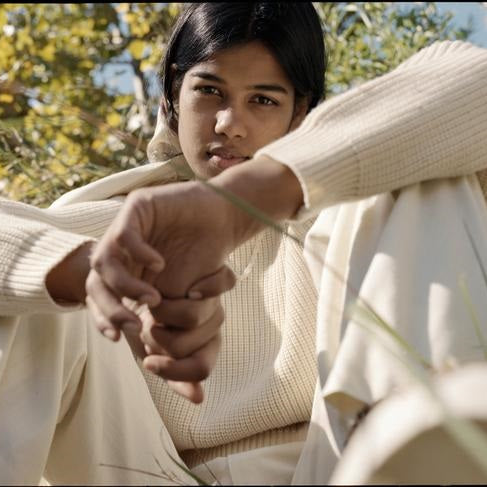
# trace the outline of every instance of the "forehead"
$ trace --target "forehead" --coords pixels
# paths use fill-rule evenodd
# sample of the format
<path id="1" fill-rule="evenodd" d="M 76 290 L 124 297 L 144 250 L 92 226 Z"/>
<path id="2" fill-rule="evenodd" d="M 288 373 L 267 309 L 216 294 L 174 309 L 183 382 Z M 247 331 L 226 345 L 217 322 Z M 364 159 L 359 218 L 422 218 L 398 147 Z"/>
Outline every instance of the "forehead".
<path id="1" fill-rule="evenodd" d="M 222 78 L 227 82 L 233 82 L 244 85 L 253 85 L 265 83 L 279 83 L 290 89 L 293 87 L 284 70 L 272 52 L 264 45 L 259 41 L 249 43 L 236 46 L 219 51 L 207 60 L 197 64 L 190 69 L 187 74 L 204 71 Z"/>

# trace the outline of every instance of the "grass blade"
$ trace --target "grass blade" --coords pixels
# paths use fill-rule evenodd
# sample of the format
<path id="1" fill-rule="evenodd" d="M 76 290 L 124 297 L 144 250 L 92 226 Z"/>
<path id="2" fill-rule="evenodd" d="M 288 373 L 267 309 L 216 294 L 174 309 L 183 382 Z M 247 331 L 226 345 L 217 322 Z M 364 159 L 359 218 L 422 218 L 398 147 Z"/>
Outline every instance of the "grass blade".
<path id="1" fill-rule="evenodd" d="M 166 452 L 172 461 L 182 470 L 188 475 L 195 480 L 198 484 L 199 485 L 207 486 L 208 484 L 199 477 L 192 472 L 185 466 L 172 457 L 170 453 L 166 451 Z"/>
<path id="2" fill-rule="evenodd" d="M 466 222 L 463 219 L 463 224 L 464 226 L 469 240 L 476 257 L 478 263 L 482 272 L 483 277 L 486 285 L 487 287 L 487 273 L 482 261 L 480 254 L 477 248 L 472 235 Z"/>
<path id="3" fill-rule="evenodd" d="M 177 480 L 171 478 L 168 476 L 164 474 L 158 474 L 143 470 L 139 469 L 122 466 L 115 465 L 111 464 L 100 463 L 99 465 L 105 467 L 113 468 L 123 470 L 140 473 L 153 477 L 154 477 L 171 481 L 175 481 Z M 180 484 L 183 485 L 185 484 Z"/>
<path id="4" fill-rule="evenodd" d="M 476 334 L 481 346 L 483 351 L 484 357 L 487 361 L 487 342 L 482 332 L 480 323 L 476 312 L 473 304 L 470 298 L 470 296 L 464 276 L 463 275 L 459 277 L 459 286 L 464 300 L 467 308 L 470 314 L 472 322 L 474 326 Z"/>
<path id="5" fill-rule="evenodd" d="M 360 316 L 368 322 L 377 326 L 388 334 L 413 360 L 426 369 L 432 369 L 432 365 L 419 353 L 390 325 L 372 308 L 360 298 L 351 307 L 351 313 Z"/>

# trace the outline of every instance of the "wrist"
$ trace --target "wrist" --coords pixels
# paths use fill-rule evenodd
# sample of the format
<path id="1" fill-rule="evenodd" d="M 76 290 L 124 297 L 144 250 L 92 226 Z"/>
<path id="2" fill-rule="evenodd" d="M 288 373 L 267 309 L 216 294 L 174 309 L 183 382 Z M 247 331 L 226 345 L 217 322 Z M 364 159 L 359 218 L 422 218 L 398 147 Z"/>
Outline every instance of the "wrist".
<path id="1" fill-rule="evenodd" d="M 303 203 L 303 194 L 301 186 L 296 176 L 287 166 L 267 156 L 260 157 L 228 169 L 217 176 L 209 180 L 212 185 L 223 192 L 235 195 L 248 209 L 239 208 L 236 203 L 230 202 L 235 223 L 235 247 L 265 228 L 266 224 L 258 214 L 275 223 L 294 216 Z M 257 215 L 252 211 L 257 209 Z"/>
<path id="2" fill-rule="evenodd" d="M 90 268 L 89 260 L 90 254 L 95 243 L 91 241 L 83 244 L 70 253 L 47 274 L 45 282 L 47 290 L 53 300 L 59 303 L 84 303 L 86 296 L 85 284 Z"/>

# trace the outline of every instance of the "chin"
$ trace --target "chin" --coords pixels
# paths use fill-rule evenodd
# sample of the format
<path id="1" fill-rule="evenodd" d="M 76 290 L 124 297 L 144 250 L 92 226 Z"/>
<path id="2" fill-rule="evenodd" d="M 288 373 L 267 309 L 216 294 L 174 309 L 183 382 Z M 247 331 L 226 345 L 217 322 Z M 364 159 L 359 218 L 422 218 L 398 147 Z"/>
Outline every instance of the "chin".
<path id="1" fill-rule="evenodd" d="M 192 166 L 194 172 L 196 176 L 200 179 L 206 180 L 216 176 L 222 172 L 222 170 L 211 166 L 207 163 L 205 164 L 199 164 L 195 167 L 196 166 Z"/>

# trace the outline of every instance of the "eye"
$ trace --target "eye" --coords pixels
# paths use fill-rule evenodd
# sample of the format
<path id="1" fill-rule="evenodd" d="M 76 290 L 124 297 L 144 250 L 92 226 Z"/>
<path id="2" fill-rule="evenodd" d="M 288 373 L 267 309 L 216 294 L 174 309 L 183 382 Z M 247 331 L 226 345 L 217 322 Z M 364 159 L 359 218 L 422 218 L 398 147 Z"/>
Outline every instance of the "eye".
<path id="1" fill-rule="evenodd" d="M 201 86 L 195 87 L 195 91 L 197 91 L 204 95 L 221 95 L 220 91 L 215 87 L 210 85 L 204 85 L 206 86 Z"/>
<path id="2" fill-rule="evenodd" d="M 266 96 L 261 95 L 257 95 L 252 98 L 253 102 L 260 105 L 264 105 L 273 106 L 271 105 L 277 106 L 278 104 L 276 101 L 271 99 Z"/>

